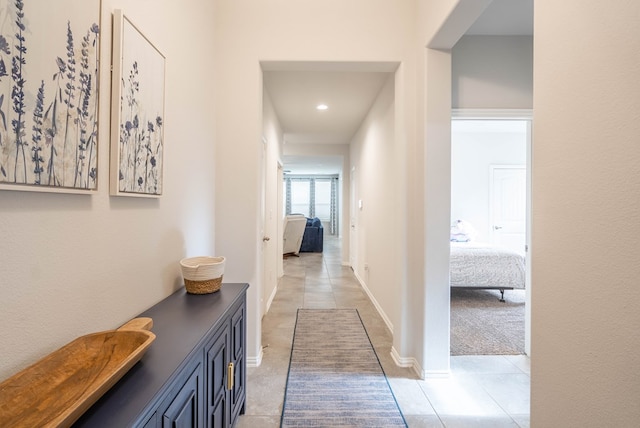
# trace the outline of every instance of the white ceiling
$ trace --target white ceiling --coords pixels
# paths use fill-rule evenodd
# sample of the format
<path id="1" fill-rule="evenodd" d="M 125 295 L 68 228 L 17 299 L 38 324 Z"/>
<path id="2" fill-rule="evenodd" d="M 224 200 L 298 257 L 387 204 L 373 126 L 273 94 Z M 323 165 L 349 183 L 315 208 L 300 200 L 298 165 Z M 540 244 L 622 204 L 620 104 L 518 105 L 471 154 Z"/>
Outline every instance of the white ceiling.
<path id="1" fill-rule="evenodd" d="M 343 161 L 342 156 L 301 156 L 290 155 L 285 156 L 284 165 L 284 170 L 285 174 L 310 175 L 334 175 L 338 174 L 342 171 Z"/>
<path id="2" fill-rule="evenodd" d="M 359 64 L 355 63 L 280 63 L 273 62 L 261 64 L 264 71 L 264 86 L 272 101 L 283 131 L 285 144 L 348 144 L 366 116 L 372 104 L 389 74 L 394 72 L 398 64 L 384 63 Z M 533 35 L 533 0 L 494 0 L 468 31 L 467 35 Z M 290 156 L 284 155 L 284 170 L 296 174 L 336 174 L 342 171 L 342 159 L 338 156 Z M 320 102 L 330 107 L 324 111 L 315 110 Z"/>
<path id="3" fill-rule="evenodd" d="M 369 110 L 389 73 L 381 72 L 319 71 L 264 71 L 264 83 L 270 96 L 284 133 L 285 144 L 307 144 L 311 143 L 328 144 L 348 144 Z M 320 103 L 328 106 L 328 110 L 320 111 L 315 108 Z"/>

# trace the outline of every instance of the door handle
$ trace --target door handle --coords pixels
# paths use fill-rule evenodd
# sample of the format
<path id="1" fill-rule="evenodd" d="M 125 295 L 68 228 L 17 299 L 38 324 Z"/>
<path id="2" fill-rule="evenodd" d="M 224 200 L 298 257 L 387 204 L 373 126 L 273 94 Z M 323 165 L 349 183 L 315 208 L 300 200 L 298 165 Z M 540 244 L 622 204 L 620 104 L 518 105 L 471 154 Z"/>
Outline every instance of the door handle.
<path id="1" fill-rule="evenodd" d="M 234 366 L 233 362 L 229 362 L 228 364 L 227 371 L 227 388 L 228 390 L 232 390 L 234 385 Z"/>
<path id="2" fill-rule="evenodd" d="M 265 242 L 270 241 L 270 237 L 266 236 L 264 237 L 263 238 L 263 242 Z"/>
<path id="3" fill-rule="evenodd" d="M 494 230 L 499 230 L 503 228 L 502 226 L 494 226 Z"/>

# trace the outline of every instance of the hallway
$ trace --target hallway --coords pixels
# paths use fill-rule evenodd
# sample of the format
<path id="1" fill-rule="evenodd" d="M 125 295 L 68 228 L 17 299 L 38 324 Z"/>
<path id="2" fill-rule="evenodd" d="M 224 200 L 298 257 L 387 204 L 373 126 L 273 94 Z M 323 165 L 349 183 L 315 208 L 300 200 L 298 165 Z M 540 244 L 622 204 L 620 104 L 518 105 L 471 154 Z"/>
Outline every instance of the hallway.
<path id="1" fill-rule="evenodd" d="M 457 356 L 451 358 L 451 374 L 450 378 L 419 380 L 412 369 L 397 367 L 390 355 L 392 339 L 386 326 L 350 269 L 341 265 L 339 239 L 327 234 L 324 239 L 324 253 L 300 253 L 300 257 L 290 257 L 284 260 L 284 276 L 280 279 L 277 293 L 262 323 L 264 354 L 261 366 L 248 368 L 246 413 L 238 421 L 238 428 L 279 427 L 297 308 L 357 308 L 409 427 L 413 428 L 450 427 L 529 427 L 529 388 L 530 382 L 529 359 L 525 356 Z"/>

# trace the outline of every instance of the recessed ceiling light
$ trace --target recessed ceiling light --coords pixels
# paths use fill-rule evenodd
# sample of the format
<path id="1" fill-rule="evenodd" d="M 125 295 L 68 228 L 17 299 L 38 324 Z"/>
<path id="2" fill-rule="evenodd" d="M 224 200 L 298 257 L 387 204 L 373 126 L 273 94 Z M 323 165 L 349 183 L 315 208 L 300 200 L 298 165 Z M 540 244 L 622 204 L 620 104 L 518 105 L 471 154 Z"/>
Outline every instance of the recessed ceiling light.
<path id="1" fill-rule="evenodd" d="M 320 104 L 316 106 L 316 109 L 321 111 L 329 109 L 327 108 L 329 107 L 325 104 Z"/>

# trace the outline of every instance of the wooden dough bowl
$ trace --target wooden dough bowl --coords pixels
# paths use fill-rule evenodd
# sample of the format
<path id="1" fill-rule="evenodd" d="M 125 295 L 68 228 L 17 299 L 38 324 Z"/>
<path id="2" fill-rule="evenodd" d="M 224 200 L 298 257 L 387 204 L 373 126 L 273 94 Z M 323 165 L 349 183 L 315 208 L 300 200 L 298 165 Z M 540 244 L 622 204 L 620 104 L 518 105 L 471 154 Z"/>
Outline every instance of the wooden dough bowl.
<path id="1" fill-rule="evenodd" d="M 124 375 L 142 356 L 156 336 L 148 330 L 152 327 L 152 318 L 135 318 L 118 329 L 90 334 L 78 338 L 15 375 L 0 383 L 0 427 L 68 427 L 74 422 Z"/>

